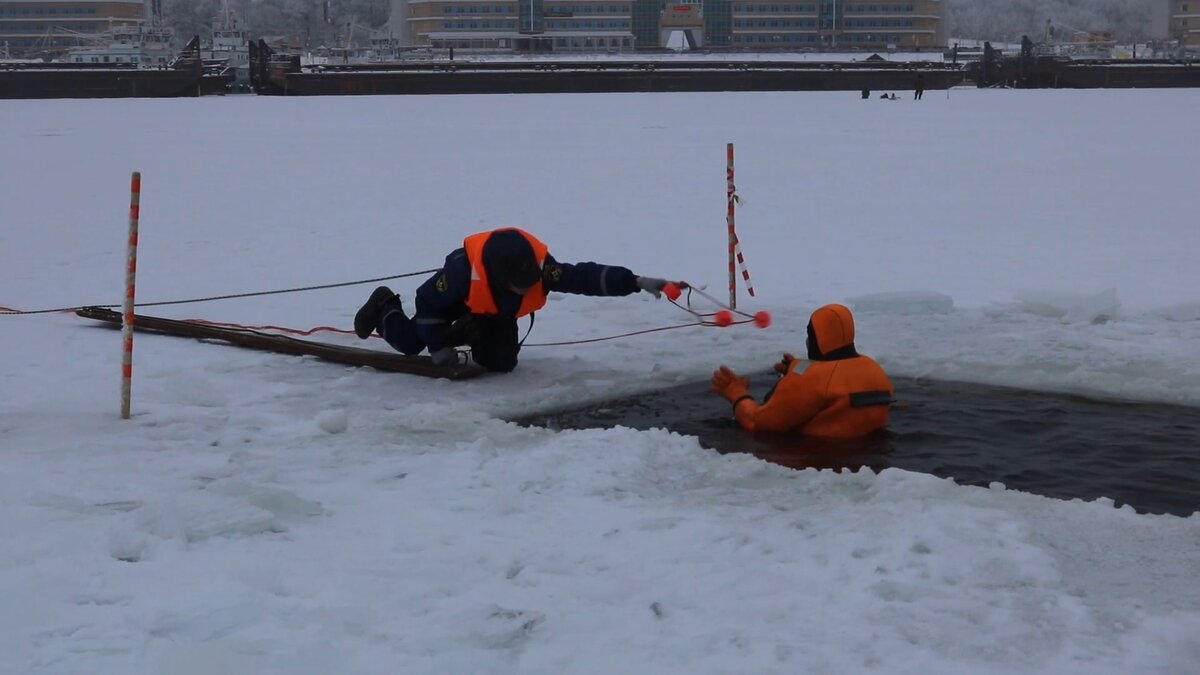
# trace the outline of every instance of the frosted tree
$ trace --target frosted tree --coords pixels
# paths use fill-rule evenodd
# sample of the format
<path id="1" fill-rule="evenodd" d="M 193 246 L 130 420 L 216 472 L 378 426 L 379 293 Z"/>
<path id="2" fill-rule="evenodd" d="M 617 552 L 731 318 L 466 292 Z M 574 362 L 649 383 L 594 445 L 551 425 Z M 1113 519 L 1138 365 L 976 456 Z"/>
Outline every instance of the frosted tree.
<path id="1" fill-rule="evenodd" d="M 390 7 L 389 0 L 224 0 L 243 20 L 253 35 L 295 35 L 311 46 L 337 43 L 343 38 L 351 21 L 359 27 L 375 28 L 387 23 Z M 213 18 L 222 12 L 223 0 L 166 0 L 163 9 L 165 23 L 181 38 L 195 34 L 205 36 L 211 31 Z"/>
<path id="2" fill-rule="evenodd" d="M 948 0 L 946 8 L 947 33 L 951 39 L 958 38 L 1014 42 L 1024 35 L 1041 42 L 1047 35 L 1048 27 L 1054 31 L 1054 38 L 1069 41 L 1076 31 L 1091 32 L 1110 31 L 1119 42 L 1143 41 L 1150 37 L 1150 19 L 1153 4 L 1164 0 Z"/>

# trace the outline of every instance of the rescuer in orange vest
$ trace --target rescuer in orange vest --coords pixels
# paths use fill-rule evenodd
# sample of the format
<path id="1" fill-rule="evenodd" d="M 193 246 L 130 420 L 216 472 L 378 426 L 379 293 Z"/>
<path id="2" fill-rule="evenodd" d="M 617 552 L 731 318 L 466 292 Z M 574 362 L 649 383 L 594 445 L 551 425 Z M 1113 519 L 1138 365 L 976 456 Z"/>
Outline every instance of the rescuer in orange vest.
<path id="1" fill-rule="evenodd" d="M 397 295 L 386 286 L 378 287 L 354 317 L 355 333 L 364 340 L 376 331 L 396 350 L 413 356 L 427 349 L 436 365 L 456 364 L 460 357 L 455 347 L 470 346 L 472 360 L 490 371 L 509 372 L 515 368 L 521 343 L 518 337 L 517 319 L 542 309 L 550 291 L 593 296 L 622 296 L 645 290 L 659 298 L 668 280 L 638 276 L 626 268 L 590 262 L 562 263 L 553 258 L 546 245 L 529 233 L 516 228 L 503 228 L 467 236 L 462 247 L 454 250 L 447 256 L 443 267 L 417 289 L 415 315 L 407 316 Z"/>
<path id="2" fill-rule="evenodd" d="M 828 304 L 814 311 L 808 324 L 806 345 L 809 364 L 804 368 L 799 367 L 800 361 L 787 353 L 774 368 L 782 377 L 760 405 L 748 392 L 749 378 L 739 376 L 723 364 L 712 376 L 711 389 L 731 402 L 736 420 L 741 427 L 749 431 L 796 432 L 811 436 L 830 438 L 853 438 L 884 428 L 887 423 L 894 392 L 891 382 L 879 364 L 869 357 L 857 353 L 854 346 L 855 328 L 851 311 L 841 304 Z"/>

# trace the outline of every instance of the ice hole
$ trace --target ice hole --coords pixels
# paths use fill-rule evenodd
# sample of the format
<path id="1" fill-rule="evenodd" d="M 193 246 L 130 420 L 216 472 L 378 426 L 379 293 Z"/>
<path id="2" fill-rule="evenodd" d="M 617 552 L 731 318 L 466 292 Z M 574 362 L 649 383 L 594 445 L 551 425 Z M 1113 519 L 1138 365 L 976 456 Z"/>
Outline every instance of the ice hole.
<path id="1" fill-rule="evenodd" d="M 793 468 L 870 469 L 876 471 L 893 467 L 953 478 L 960 484 L 985 486 L 1001 481 L 1006 487 L 1056 498 L 1093 500 L 1104 496 L 1142 512 L 1187 515 L 1200 509 L 1200 408 L 1157 404 L 1098 401 L 1079 397 L 1006 388 L 920 379 L 893 378 L 897 400 L 886 432 L 851 442 L 825 442 L 796 435 L 752 434 L 738 429 L 732 420 L 728 404 L 709 392 L 705 381 L 576 408 L 540 412 L 513 421 L 526 425 L 560 429 L 603 428 L 619 425 L 637 429 L 661 428 L 698 437 L 702 446 L 721 453 L 744 452 Z M 752 392 L 761 401 L 767 385 L 761 385 Z M 768 383 L 772 379 L 759 374 L 751 382 Z"/>

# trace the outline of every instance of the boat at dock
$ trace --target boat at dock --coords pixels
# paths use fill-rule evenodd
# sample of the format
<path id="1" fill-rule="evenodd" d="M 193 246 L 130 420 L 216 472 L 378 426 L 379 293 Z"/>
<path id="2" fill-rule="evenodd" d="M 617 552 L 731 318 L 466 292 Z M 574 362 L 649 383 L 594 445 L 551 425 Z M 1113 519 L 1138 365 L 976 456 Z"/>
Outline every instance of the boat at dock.
<path id="1" fill-rule="evenodd" d="M 201 45 L 201 54 L 205 64 L 205 71 L 211 75 L 224 74 L 229 78 L 228 85 L 224 91 L 213 93 L 250 92 L 249 63 L 249 32 L 241 23 L 240 19 L 225 3 L 220 15 L 214 17 L 211 39 Z"/>
<path id="2" fill-rule="evenodd" d="M 922 81 L 925 89 L 942 89 L 965 83 L 965 68 L 939 61 L 892 61 L 879 58 L 832 62 L 739 59 L 736 53 L 725 59 L 659 60 L 633 57 L 609 60 L 411 60 L 371 63 L 340 64 L 335 62 L 304 64 L 299 56 L 278 55 L 261 40 L 251 48 L 251 79 L 256 93 L 278 95 L 552 93 L 760 91 L 905 90 Z"/>
<path id="3" fill-rule="evenodd" d="M 167 66 L 176 56 L 172 43 L 172 34 L 164 28 L 146 24 L 116 25 L 111 30 L 93 39 L 91 44 L 68 50 L 62 61 L 72 64 L 131 64 L 135 67 L 144 68 L 159 68 Z"/>
<path id="4" fill-rule="evenodd" d="M 115 61 L 117 51 L 109 52 L 107 62 L 97 53 L 98 60 L 52 62 L 11 62 L 0 64 L 0 99 L 171 97 L 199 96 L 222 85 L 220 76 L 212 76 L 206 81 L 204 63 L 200 56 L 198 37 L 194 37 L 170 62 L 146 67 L 141 61 Z M 119 55 L 132 58 L 135 52 L 123 52 Z"/>
<path id="5" fill-rule="evenodd" d="M 1025 89 L 1162 88 L 1200 87 L 1200 60 L 1188 57 L 1147 59 L 1075 58 L 1041 49 L 1026 36 L 1017 55 L 1005 55 L 985 42 L 983 57 L 969 65 L 971 80 L 981 87 L 1018 88 Z"/>

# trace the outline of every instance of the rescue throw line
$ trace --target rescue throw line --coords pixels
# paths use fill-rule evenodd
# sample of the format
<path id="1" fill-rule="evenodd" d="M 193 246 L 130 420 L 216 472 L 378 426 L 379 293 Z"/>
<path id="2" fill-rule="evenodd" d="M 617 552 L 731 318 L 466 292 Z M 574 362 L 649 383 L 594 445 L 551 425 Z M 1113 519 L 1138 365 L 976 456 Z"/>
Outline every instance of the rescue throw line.
<path id="1" fill-rule="evenodd" d="M 134 304 L 139 308 L 146 307 L 187 304 L 221 300 L 301 292 L 366 284 L 398 279 L 437 272 L 440 268 L 354 281 L 262 291 L 212 296 Z M 24 311 L 0 306 L 0 315 L 29 315 L 68 312 L 74 312 L 85 307 L 94 307 L 106 309 L 112 309 L 124 306 L 119 304 L 86 304 L 76 306 Z"/>
<path id="2" fill-rule="evenodd" d="M 593 343 L 676 329 L 700 326 L 725 327 L 749 323 L 753 323 L 761 329 L 770 325 L 771 319 L 769 312 L 759 311 L 752 315 L 742 311 L 728 308 L 700 288 L 682 281 L 680 285 L 669 284 L 664 289 L 664 293 L 672 304 L 698 318 L 695 322 L 646 329 L 602 337 L 543 343 L 526 343 L 526 347 L 562 346 Z M 259 325 L 255 326 L 198 319 L 186 319 L 187 322 L 246 331 L 276 331 L 296 335 L 307 336 L 320 332 L 330 332 L 342 334 L 354 334 L 352 330 L 328 326 L 318 326 L 307 329 L 298 329 L 274 325 Z M 714 312 L 700 312 L 692 308 L 690 295 L 694 293 L 723 308 Z M 681 288 L 687 290 L 688 296 L 680 305 Z M 734 313 L 746 318 L 734 321 Z M 374 333 L 371 338 L 380 339 Z"/>
<path id="3" fill-rule="evenodd" d="M 639 335 L 697 326 L 724 327 L 752 323 L 761 328 L 767 328 L 771 322 L 770 314 L 765 310 L 750 314 L 724 304 L 704 291 L 704 287 L 684 282 L 678 284 L 670 283 L 664 288 L 664 293 L 673 305 L 694 316 L 697 320 L 689 323 L 651 328 L 603 337 L 544 343 L 527 343 L 528 347 L 562 346 L 606 341 Z M 346 282 L 292 288 L 146 303 L 136 303 L 134 307 L 145 307 L 186 304 L 228 299 L 281 294 L 365 284 L 433 273 L 439 270 L 432 269 L 403 274 Z M 321 332 L 353 334 L 352 330 L 324 325 L 303 329 L 274 325 L 248 325 L 191 318 L 184 321 L 199 324 L 252 332 L 263 331 L 275 331 L 294 335 L 307 336 Z M 74 312 L 84 307 L 112 309 L 122 305 L 82 305 L 78 306 L 24 311 L 0 305 L 0 315 L 30 315 L 67 312 Z M 693 308 L 691 298 L 693 293 L 721 308 L 712 312 L 702 312 Z M 681 305 L 679 300 L 684 290 L 688 294 Z M 735 315 L 745 317 L 735 320 Z"/>

